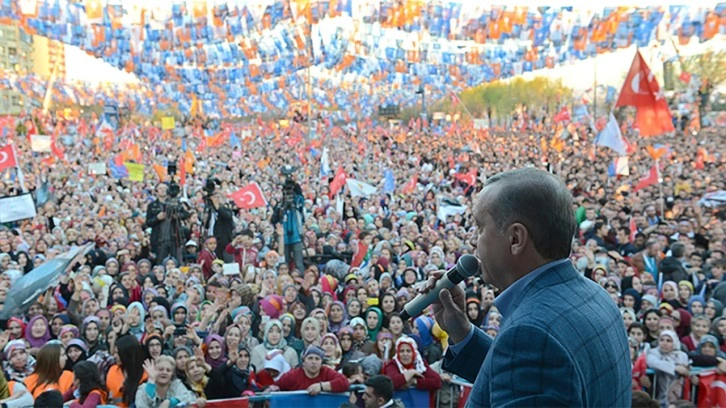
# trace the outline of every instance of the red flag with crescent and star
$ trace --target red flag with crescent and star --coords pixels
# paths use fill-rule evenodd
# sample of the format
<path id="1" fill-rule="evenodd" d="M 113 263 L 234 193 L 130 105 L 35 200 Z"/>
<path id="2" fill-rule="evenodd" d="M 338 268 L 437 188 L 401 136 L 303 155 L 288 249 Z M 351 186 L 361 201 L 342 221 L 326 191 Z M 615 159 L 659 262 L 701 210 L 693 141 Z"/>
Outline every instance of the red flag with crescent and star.
<path id="1" fill-rule="evenodd" d="M 626 78 L 615 106 L 632 106 L 636 108 L 636 123 L 642 137 L 646 137 L 660 135 L 675 131 L 668 105 L 655 77 L 638 50 Z"/>
<path id="2" fill-rule="evenodd" d="M 337 170 L 333 180 L 330 184 L 330 197 L 334 197 L 341 188 L 345 185 L 347 178 L 342 166 L 337 169 Z"/>
<path id="3" fill-rule="evenodd" d="M 14 150 L 12 145 L 7 145 L 7 146 L 0 148 L 0 171 L 4 170 L 8 168 L 15 167 L 17 166 L 17 160 L 15 155 Z"/>
<path id="4" fill-rule="evenodd" d="M 230 195 L 230 197 L 240 209 L 249 209 L 261 207 L 265 207 L 267 203 L 259 186 L 257 183 L 253 182 Z"/>

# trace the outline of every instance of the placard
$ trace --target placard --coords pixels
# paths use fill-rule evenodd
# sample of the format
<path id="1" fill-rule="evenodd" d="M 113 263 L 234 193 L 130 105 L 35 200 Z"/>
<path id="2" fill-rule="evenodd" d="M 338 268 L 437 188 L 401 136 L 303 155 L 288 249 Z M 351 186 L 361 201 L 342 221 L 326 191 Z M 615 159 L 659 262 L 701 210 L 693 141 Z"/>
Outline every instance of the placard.
<path id="1" fill-rule="evenodd" d="M 51 152 L 51 137 L 46 135 L 31 135 L 31 150 L 35 152 Z"/>
<path id="2" fill-rule="evenodd" d="M 240 274 L 240 270 L 239 265 L 238 263 L 227 263 L 223 265 L 223 274 L 226 275 L 238 275 Z"/>
<path id="3" fill-rule="evenodd" d="M 37 214 L 35 203 L 31 194 L 27 193 L 16 196 L 9 196 L 0 198 L 0 223 L 7 223 L 25 219 L 34 218 Z"/>

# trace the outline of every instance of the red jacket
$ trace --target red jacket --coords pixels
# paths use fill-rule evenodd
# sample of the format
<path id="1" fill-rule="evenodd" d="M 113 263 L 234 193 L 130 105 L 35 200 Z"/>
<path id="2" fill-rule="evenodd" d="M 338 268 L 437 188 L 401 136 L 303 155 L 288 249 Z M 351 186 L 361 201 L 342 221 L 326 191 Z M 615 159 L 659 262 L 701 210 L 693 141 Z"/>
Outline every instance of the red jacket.
<path id="1" fill-rule="evenodd" d="M 212 266 L 212 262 L 217 258 L 216 254 L 212 252 L 207 249 L 203 249 L 199 254 L 197 258 L 197 263 L 201 265 L 203 274 L 206 281 L 208 279 L 213 275 Z"/>
<path id="2" fill-rule="evenodd" d="M 426 370 L 423 375 L 423 378 L 418 378 L 416 388 L 420 390 L 424 390 L 435 391 L 441 388 L 442 384 L 439 374 L 432 370 L 424 360 L 426 366 Z M 404 375 L 399 370 L 395 361 L 391 360 L 383 367 L 383 374 L 387 376 L 391 379 L 396 390 L 400 390 L 405 386 L 406 382 Z"/>
<path id="3" fill-rule="evenodd" d="M 326 382 L 330 382 L 332 389 L 328 391 L 337 393 L 347 391 L 350 385 L 348 380 L 345 376 L 326 366 L 322 366 L 319 375 L 314 378 L 310 378 L 305 375 L 303 368 L 296 368 L 284 374 L 277 382 L 277 386 L 279 386 L 281 391 L 294 391 L 305 390 L 310 386 L 317 383 Z"/>

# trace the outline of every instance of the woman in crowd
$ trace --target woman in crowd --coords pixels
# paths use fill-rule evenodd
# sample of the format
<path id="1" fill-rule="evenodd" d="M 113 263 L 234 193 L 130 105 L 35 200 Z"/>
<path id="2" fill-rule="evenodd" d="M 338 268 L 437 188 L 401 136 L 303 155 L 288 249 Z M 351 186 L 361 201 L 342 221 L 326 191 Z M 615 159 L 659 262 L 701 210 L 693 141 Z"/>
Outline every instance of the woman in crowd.
<path id="1" fill-rule="evenodd" d="M 282 323 L 278 320 L 270 320 L 265 326 L 264 330 L 263 343 L 257 346 L 252 350 L 251 357 L 251 364 L 259 370 L 263 369 L 265 360 L 265 356 L 269 351 L 276 350 L 280 350 L 287 363 L 292 367 L 298 366 L 298 356 L 294 349 L 288 346 L 286 341 L 282 336 Z"/>
<path id="2" fill-rule="evenodd" d="M 108 392 L 105 385 L 102 380 L 98 367 L 94 363 L 87 361 L 81 361 L 73 367 L 73 386 L 78 396 L 70 405 L 70 408 L 94 408 L 100 405 L 106 405 L 108 401 Z M 64 396 L 65 401 L 71 399 L 70 390 Z"/>
<path id="3" fill-rule="evenodd" d="M 148 375 L 148 381 L 138 387 L 135 397 L 135 404 L 137 408 L 154 408 L 162 406 L 167 406 L 171 408 L 188 405 L 194 403 L 198 406 L 202 406 L 206 405 L 206 399 L 196 397 L 194 393 L 186 388 L 182 382 L 174 376 L 175 364 L 173 358 L 166 356 L 160 356 L 156 361 L 152 360 L 146 360 L 143 365 L 143 369 Z"/>
<path id="4" fill-rule="evenodd" d="M 110 368 L 106 378 L 106 385 L 113 403 L 123 408 L 128 407 L 134 402 L 137 397 L 137 390 L 140 384 L 147 379 L 147 374 L 144 370 L 143 362 L 144 360 L 144 352 L 136 337 L 131 335 L 125 335 L 118 339 L 115 345 L 115 350 L 114 356 L 117 363 Z"/>
<path id="5" fill-rule="evenodd" d="M 73 382 L 73 374 L 69 371 L 64 370 L 67 358 L 61 344 L 53 342 L 43 345 L 38 353 L 37 360 L 34 372 L 26 378 L 24 382 L 26 387 L 35 399 L 46 390 L 57 390 L 64 393 L 71 389 Z"/>
<path id="6" fill-rule="evenodd" d="M 688 357 L 685 353 L 680 350 L 680 342 L 676 333 L 670 330 L 660 331 L 658 346 L 649 350 L 646 358 L 647 366 L 655 370 L 657 388 L 655 392 L 656 399 L 662 403 L 668 401 L 668 392 L 677 392 L 680 396 L 683 378 L 688 376 L 690 372 L 689 368 Z"/>
<path id="7" fill-rule="evenodd" d="M 325 353 L 324 364 L 329 367 L 337 371 L 340 367 L 342 359 L 342 350 L 338 339 L 336 335 L 331 333 L 327 333 L 321 340 L 321 347 Z"/>
<path id="8" fill-rule="evenodd" d="M 417 349 L 416 341 L 409 337 L 401 337 L 396 343 L 396 352 L 392 360 L 385 365 L 382 372 L 389 377 L 393 382 L 395 389 L 399 390 L 403 389 L 412 388 L 422 390 L 435 391 L 441 388 L 441 376 L 429 367 L 429 366 L 423 359 Z"/>

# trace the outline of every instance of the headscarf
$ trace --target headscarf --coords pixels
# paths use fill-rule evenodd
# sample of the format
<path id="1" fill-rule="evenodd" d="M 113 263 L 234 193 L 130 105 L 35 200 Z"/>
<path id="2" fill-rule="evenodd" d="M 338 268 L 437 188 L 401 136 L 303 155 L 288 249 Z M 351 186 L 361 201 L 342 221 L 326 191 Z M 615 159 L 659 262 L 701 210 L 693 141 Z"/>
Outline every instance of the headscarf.
<path id="1" fill-rule="evenodd" d="M 226 354 L 225 345 L 224 339 L 220 336 L 216 334 L 210 334 L 205 338 L 204 343 L 206 345 L 205 350 L 205 360 L 214 370 L 226 363 L 227 359 L 225 355 Z M 221 353 L 220 357 L 216 359 L 212 359 L 209 354 L 208 351 L 209 346 L 212 341 L 217 341 L 220 345 L 221 349 Z"/>
<path id="2" fill-rule="evenodd" d="M 61 327 L 58 337 L 62 338 L 63 334 L 70 332 L 73 334 L 73 338 L 76 339 L 80 337 L 80 334 L 78 329 L 75 325 L 71 324 L 66 324 Z"/>
<path id="3" fill-rule="evenodd" d="M 680 351 L 681 346 L 680 341 L 676 332 L 670 330 L 666 330 L 661 332 L 660 331 L 659 338 L 665 335 L 671 338 L 673 343 L 673 351 Z M 657 348 L 660 350 L 660 347 Z"/>
<path id="4" fill-rule="evenodd" d="M 287 346 L 287 342 L 284 337 L 282 321 L 276 319 L 274 320 L 270 320 L 266 325 L 264 331 L 263 344 L 266 350 L 284 350 Z M 273 326 L 277 326 L 280 331 L 280 342 L 276 345 L 271 345 L 268 341 L 268 334 L 270 330 Z"/>
<path id="5" fill-rule="evenodd" d="M 365 311 L 366 323 L 367 328 L 367 317 L 370 312 L 376 313 L 378 317 L 378 322 L 375 328 L 373 329 L 368 328 L 368 336 L 371 341 L 375 341 L 378 333 L 383 324 L 383 312 L 377 307 L 370 307 Z"/>
<path id="6" fill-rule="evenodd" d="M 686 336 L 690 333 L 692 316 L 685 308 L 680 308 L 675 310 L 678 311 L 680 316 L 680 320 L 678 326 L 675 328 L 677 333 L 681 338 Z"/>
<path id="7" fill-rule="evenodd" d="M 723 303 L 715 298 L 711 298 L 707 303 L 709 302 L 713 302 L 715 309 L 715 317 L 720 317 L 722 314 L 724 307 Z"/>
<path id="8" fill-rule="evenodd" d="M 28 323 L 25 330 L 25 338 L 29 343 L 31 348 L 39 348 L 46 344 L 51 338 L 50 327 L 47 319 L 43 315 L 39 315 L 32 318 Z M 35 322 L 40 319 L 46 324 L 46 329 L 45 334 L 38 338 L 32 337 L 32 327 Z"/>
<path id="9" fill-rule="evenodd" d="M 633 309 L 636 313 L 640 310 L 641 296 L 636 290 L 632 288 L 629 288 L 624 290 L 623 294 L 623 298 L 628 295 L 634 298 L 634 302 Z"/>
<path id="10" fill-rule="evenodd" d="M 715 349 L 718 357 L 722 358 L 726 355 L 720 350 L 718 339 L 714 335 L 707 334 L 702 337 L 697 345 L 697 349 L 700 355 L 701 351 L 701 348 L 703 345 L 708 343 L 712 345 Z"/>
<path id="11" fill-rule="evenodd" d="M 332 357 L 323 357 L 329 365 L 334 366 L 339 365 L 342 359 L 342 349 L 338 338 L 335 334 L 331 333 L 326 333 L 322 338 L 320 342 L 321 348 L 325 339 L 331 339 L 335 344 L 335 355 Z"/>
<path id="12" fill-rule="evenodd" d="M 278 375 L 272 379 L 276 381 L 284 374 L 292 369 L 289 364 L 284 357 L 282 351 L 275 349 L 268 351 L 265 357 L 264 367 L 262 368 L 266 369 L 270 368 L 278 371 Z"/>
<path id="13" fill-rule="evenodd" d="M 703 307 L 705 307 L 706 303 L 706 302 L 703 296 L 699 295 L 693 295 L 688 299 L 687 309 L 689 313 L 693 314 L 692 308 L 692 304 L 697 301 L 700 302 Z"/>
<path id="14" fill-rule="evenodd" d="M 396 342 L 396 353 L 393 358 L 398 368 L 401 373 L 408 369 L 413 369 L 418 373 L 422 374 L 426 371 L 426 367 L 420 354 L 417 349 L 417 346 L 415 340 L 407 336 L 403 335 Z M 402 346 L 407 344 L 411 347 L 413 354 L 413 360 L 411 364 L 405 365 L 400 361 L 399 354 Z"/>
<path id="15" fill-rule="evenodd" d="M 420 316 L 414 320 L 414 322 L 418 330 L 421 341 L 422 350 L 428 348 L 434 341 L 432 334 L 432 329 L 434 324 L 434 320 L 429 316 Z"/>
<path id="16" fill-rule="evenodd" d="M 201 364 L 198 358 L 192 355 L 188 360 L 185 366 L 185 370 L 184 370 L 187 382 L 191 390 L 195 393 L 197 397 L 204 398 L 206 399 L 207 397 L 204 391 L 208 383 L 209 379 L 206 373 L 203 374 L 200 382 L 195 382 L 189 374 L 189 368 L 191 363 Z"/>
<path id="17" fill-rule="evenodd" d="M 346 326 L 348 323 L 348 319 L 346 307 L 342 301 L 337 300 L 330 303 L 327 308 L 326 313 L 328 317 L 329 326 L 328 329 L 331 332 L 336 332 L 342 327 Z M 336 323 L 331 320 L 330 316 L 331 316 L 330 312 L 333 305 L 337 305 L 341 308 L 343 312 L 343 316 L 341 321 Z"/>
<path id="18" fill-rule="evenodd" d="M 130 326 L 129 333 L 134 334 L 138 338 L 140 338 L 144 331 L 145 309 L 141 302 L 132 302 L 127 309 L 127 316 L 132 309 L 137 309 L 139 313 L 139 321 L 138 325 L 134 326 Z"/>
<path id="19" fill-rule="evenodd" d="M 149 306 L 148 303 L 147 305 L 145 300 L 147 292 L 148 293 L 152 293 L 154 298 L 158 296 L 159 296 L 159 294 L 157 290 L 153 288 L 146 288 L 142 293 L 141 297 L 141 301 L 145 309 L 149 310 Z M 153 302 L 153 297 L 152 300 Z"/>
<path id="20" fill-rule="evenodd" d="M 17 317 L 12 317 L 8 319 L 8 321 L 6 327 L 10 327 L 9 326 L 11 322 L 15 322 L 19 324 L 21 328 L 21 333 L 19 338 L 21 339 L 24 338 L 25 334 L 26 324 L 23 320 Z M 15 340 L 11 338 L 10 340 Z"/>
<path id="21" fill-rule="evenodd" d="M 283 308 L 283 300 L 281 296 L 277 295 L 269 295 L 260 300 L 260 307 L 265 313 L 268 316 L 272 319 L 277 319 L 279 316 Z"/>
<path id="22" fill-rule="evenodd" d="M 295 324 L 296 322 L 294 316 L 290 313 L 286 313 L 279 317 L 282 324 L 283 322 L 284 324 L 284 320 L 288 320 L 290 321 L 291 329 L 289 335 L 285 337 L 288 341 L 292 340 L 293 337 L 294 339 L 295 331 Z"/>

